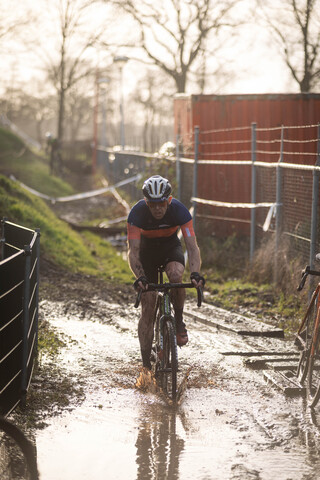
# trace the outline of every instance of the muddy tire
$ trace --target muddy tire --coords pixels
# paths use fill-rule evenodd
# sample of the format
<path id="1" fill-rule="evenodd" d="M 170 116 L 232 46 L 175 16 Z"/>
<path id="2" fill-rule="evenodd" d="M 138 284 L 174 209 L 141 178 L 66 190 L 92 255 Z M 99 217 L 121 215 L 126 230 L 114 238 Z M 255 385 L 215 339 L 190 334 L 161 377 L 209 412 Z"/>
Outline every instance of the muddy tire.
<path id="1" fill-rule="evenodd" d="M 315 321 L 317 312 L 316 308 L 316 304 L 315 302 L 310 310 L 306 319 L 305 328 L 301 333 L 300 337 L 300 341 L 303 347 L 303 349 L 300 354 L 300 357 L 297 370 L 297 376 L 300 383 L 304 383 L 307 377 L 309 365 L 310 351 Z"/>
<path id="2" fill-rule="evenodd" d="M 315 346 L 313 355 L 310 355 L 308 372 L 307 391 L 309 406 L 313 408 L 316 406 L 320 398 L 320 331 L 318 331 L 317 336 L 315 340 Z"/>
<path id="3" fill-rule="evenodd" d="M 173 325 L 170 320 L 165 322 L 164 328 L 163 349 L 163 357 L 161 363 L 161 385 L 164 392 L 168 397 L 174 401 L 176 400 L 177 390 L 177 380 L 178 360 L 178 356 L 176 338 Z"/>

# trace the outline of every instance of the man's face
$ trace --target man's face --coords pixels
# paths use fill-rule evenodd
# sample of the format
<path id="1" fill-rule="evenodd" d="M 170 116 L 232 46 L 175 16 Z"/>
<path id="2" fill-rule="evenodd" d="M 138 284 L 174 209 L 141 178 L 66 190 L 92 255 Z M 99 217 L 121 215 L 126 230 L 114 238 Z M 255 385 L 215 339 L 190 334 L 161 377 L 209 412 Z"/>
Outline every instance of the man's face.
<path id="1" fill-rule="evenodd" d="M 153 217 L 159 220 L 163 218 L 167 210 L 168 206 L 168 202 L 166 199 L 165 201 L 157 202 L 153 202 L 147 201 L 147 204 L 150 210 Z"/>

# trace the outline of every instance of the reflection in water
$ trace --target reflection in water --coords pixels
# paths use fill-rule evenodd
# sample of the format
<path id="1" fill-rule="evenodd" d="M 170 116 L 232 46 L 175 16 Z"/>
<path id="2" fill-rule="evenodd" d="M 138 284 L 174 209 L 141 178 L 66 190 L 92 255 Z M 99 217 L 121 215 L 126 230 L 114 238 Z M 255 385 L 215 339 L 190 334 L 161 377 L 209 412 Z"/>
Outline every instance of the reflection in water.
<path id="1" fill-rule="evenodd" d="M 303 404 L 303 428 L 301 428 L 299 432 L 299 436 L 301 443 L 305 446 L 307 455 L 307 462 L 314 472 L 318 472 L 320 468 L 320 413 L 319 409 L 312 409 L 308 407 L 306 399 L 304 399 Z M 318 475 L 314 478 L 318 478 Z"/>
<path id="2" fill-rule="evenodd" d="M 137 451 L 136 455 L 137 471 L 137 480 L 158 480 L 163 479 L 178 480 L 179 476 L 179 457 L 184 448 L 184 440 L 179 437 L 176 433 L 176 413 L 173 409 L 169 411 L 163 410 L 152 415 L 150 418 L 143 418 L 141 424 L 136 444 Z"/>

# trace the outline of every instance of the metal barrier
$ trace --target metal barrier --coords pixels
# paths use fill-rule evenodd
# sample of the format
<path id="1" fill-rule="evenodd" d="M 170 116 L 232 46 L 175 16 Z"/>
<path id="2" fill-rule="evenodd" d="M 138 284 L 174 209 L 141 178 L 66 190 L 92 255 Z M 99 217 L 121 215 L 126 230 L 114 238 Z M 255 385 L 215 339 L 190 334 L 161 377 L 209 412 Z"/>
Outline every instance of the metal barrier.
<path id="1" fill-rule="evenodd" d="M 14 224 L 2 218 L 1 223 L 0 291 L 0 415 L 7 415 L 16 408 L 19 403 L 24 403 L 31 380 L 37 346 L 38 326 L 38 297 L 39 275 L 40 241 L 40 230 L 33 230 Z"/>

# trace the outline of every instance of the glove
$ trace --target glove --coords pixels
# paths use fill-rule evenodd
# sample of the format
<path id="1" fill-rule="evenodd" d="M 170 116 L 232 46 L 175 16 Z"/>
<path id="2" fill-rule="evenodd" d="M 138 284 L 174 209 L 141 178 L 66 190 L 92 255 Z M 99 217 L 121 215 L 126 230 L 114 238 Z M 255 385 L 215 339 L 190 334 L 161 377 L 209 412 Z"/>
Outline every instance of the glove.
<path id="1" fill-rule="evenodd" d="M 194 280 L 198 283 L 201 281 L 202 281 L 204 287 L 205 284 L 205 280 L 204 277 L 203 277 L 197 272 L 192 272 L 190 276 L 191 281 Z"/>
<path id="2" fill-rule="evenodd" d="M 140 281 L 145 287 L 148 283 L 148 281 L 146 277 L 145 276 L 141 276 L 137 279 L 136 279 L 133 285 L 136 291 L 139 291 L 140 290 L 139 283 Z"/>

